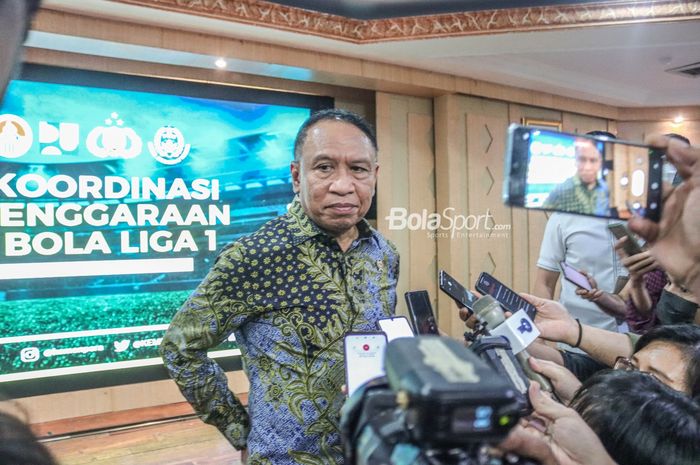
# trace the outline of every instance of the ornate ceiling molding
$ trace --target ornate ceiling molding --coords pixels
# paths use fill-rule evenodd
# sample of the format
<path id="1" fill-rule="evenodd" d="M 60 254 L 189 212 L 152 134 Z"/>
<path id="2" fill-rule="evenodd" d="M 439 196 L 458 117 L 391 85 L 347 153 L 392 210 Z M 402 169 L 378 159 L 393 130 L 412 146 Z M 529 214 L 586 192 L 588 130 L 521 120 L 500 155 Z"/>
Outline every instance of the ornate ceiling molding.
<path id="1" fill-rule="evenodd" d="M 359 20 L 296 8 L 259 0 L 112 0 L 110 1 L 215 18 L 223 20 L 308 34 L 355 43 L 366 43 L 515 32 L 538 31 L 566 28 L 649 22 L 663 22 L 696 19 L 700 19 L 700 1 L 678 0 L 661 0 L 643 1 L 625 0 L 562 6 L 537 7 L 493 10 L 376 20 Z"/>

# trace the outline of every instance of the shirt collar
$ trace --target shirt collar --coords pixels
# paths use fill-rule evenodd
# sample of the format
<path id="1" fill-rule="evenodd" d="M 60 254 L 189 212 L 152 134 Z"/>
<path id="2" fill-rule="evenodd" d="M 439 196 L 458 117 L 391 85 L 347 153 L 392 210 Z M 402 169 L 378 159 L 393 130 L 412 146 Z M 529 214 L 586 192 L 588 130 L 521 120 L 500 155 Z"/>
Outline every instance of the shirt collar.
<path id="1" fill-rule="evenodd" d="M 291 232 L 291 244 L 298 245 L 312 238 L 319 236 L 324 236 L 330 240 L 336 240 L 316 224 L 308 215 L 303 208 L 297 194 L 294 198 L 289 208 L 288 213 L 290 220 L 289 224 Z M 374 234 L 370 224 L 363 218 L 356 224 L 359 235 L 357 240 L 365 240 L 374 237 Z"/>

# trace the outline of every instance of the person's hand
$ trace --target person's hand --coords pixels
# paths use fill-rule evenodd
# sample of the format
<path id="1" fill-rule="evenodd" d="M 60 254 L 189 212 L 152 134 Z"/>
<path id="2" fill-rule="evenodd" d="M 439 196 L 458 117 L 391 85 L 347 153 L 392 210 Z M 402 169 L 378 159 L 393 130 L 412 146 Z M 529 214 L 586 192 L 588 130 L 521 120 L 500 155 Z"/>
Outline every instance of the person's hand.
<path id="1" fill-rule="evenodd" d="M 542 360 L 530 356 L 529 361 L 531 367 L 534 371 L 543 375 L 551 381 L 555 391 L 560 400 L 566 404 L 570 402 L 577 390 L 581 387 L 581 383 L 572 372 L 563 366 L 550 361 Z"/>
<path id="2" fill-rule="evenodd" d="M 667 193 L 662 209 L 661 219 L 658 223 L 635 216 L 628 223 L 629 229 L 644 238 L 651 245 L 650 250 L 661 266 L 676 281 L 700 293 L 700 148 L 688 146 L 681 141 L 657 135 L 648 137 L 645 143 L 665 150 L 668 159 L 677 169 L 683 181 L 679 186 Z"/>
<path id="3" fill-rule="evenodd" d="M 596 280 L 588 273 L 584 271 L 580 272 L 586 277 L 591 287 L 591 291 L 583 288 L 577 288 L 575 292 L 578 295 L 587 300 L 594 302 L 602 296 L 604 291 L 598 289 Z"/>
<path id="4" fill-rule="evenodd" d="M 608 454 L 600 440 L 585 422 L 574 410 L 557 403 L 542 393 L 539 386 L 536 382 L 532 382 L 529 391 L 530 400 L 536 412 L 545 422 L 547 426 L 544 433 L 535 428 L 527 427 L 516 427 L 505 441 L 499 448 L 527 457 L 538 460 L 544 465 L 615 465 L 614 461 Z"/>
<path id="5" fill-rule="evenodd" d="M 540 337 L 544 339 L 556 342 L 563 342 L 573 346 L 576 342 L 578 337 L 578 325 L 563 305 L 556 301 L 545 299 L 521 292 L 521 296 L 535 307 L 537 311 L 534 321 L 540 332 Z"/>
<path id="6" fill-rule="evenodd" d="M 248 455 L 249 453 L 247 448 L 241 450 L 241 462 L 243 465 L 247 465 L 248 459 Z"/>
<path id="7" fill-rule="evenodd" d="M 647 273 L 653 271 L 659 267 L 658 263 L 655 258 L 649 250 L 633 255 L 628 255 L 624 249 L 624 243 L 628 240 L 627 236 L 615 242 L 615 248 L 621 260 L 622 265 L 629 271 L 630 280 L 635 284 L 643 283 L 643 276 Z"/>

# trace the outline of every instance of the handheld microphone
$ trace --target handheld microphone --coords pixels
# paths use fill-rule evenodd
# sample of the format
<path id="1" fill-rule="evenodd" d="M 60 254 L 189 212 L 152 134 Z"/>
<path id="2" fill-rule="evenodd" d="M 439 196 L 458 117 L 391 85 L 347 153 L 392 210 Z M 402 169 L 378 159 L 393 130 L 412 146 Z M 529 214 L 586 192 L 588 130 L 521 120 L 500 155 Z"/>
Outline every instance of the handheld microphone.
<path id="1" fill-rule="evenodd" d="M 487 295 L 478 299 L 473 306 L 474 312 L 479 320 L 486 323 L 489 329 L 494 329 L 505 322 L 505 316 L 500 304 L 492 297 Z M 544 391 L 553 392 L 552 384 L 547 378 L 536 372 L 530 366 L 528 360 L 530 357 L 526 350 L 523 350 L 515 355 L 523 371 L 530 380 L 537 381 Z"/>

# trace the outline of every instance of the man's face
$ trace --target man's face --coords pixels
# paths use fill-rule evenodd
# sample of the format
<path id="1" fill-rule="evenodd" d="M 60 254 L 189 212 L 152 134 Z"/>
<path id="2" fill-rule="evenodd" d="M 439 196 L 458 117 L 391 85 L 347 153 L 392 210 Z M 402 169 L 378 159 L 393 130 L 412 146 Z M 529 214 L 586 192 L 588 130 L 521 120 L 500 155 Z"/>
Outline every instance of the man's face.
<path id="1" fill-rule="evenodd" d="M 663 383 L 676 390 L 687 393 L 686 378 L 687 363 L 685 360 L 681 351 L 674 345 L 664 341 L 659 341 L 651 343 L 633 355 L 632 361 L 639 370 L 644 372 L 651 373 Z"/>
<path id="2" fill-rule="evenodd" d="M 27 11 L 26 0 L 0 0 L 0 102 L 1 102 L 12 73 L 16 66 L 18 61 L 22 43 L 24 38 L 24 30 L 26 26 L 26 19 Z"/>
<path id="3" fill-rule="evenodd" d="M 302 147 L 300 160 L 291 164 L 294 192 L 299 194 L 300 201 L 305 211 L 318 226 L 336 236 L 340 235 L 352 229 L 365 215 L 369 209 L 375 190 L 378 168 L 375 151 L 370 140 L 362 131 L 351 124 L 335 120 L 323 120 L 311 127 L 308 131 L 306 139 Z"/>
<path id="4" fill-rule="evenodd" d="M 583 183 L 589 185 L 595 182 L 598 174 L 602 166 L 602 157 L 596 148 L 594 144 L 588 141 L 576 143 L 576 166 L 578 175 Z"/>

